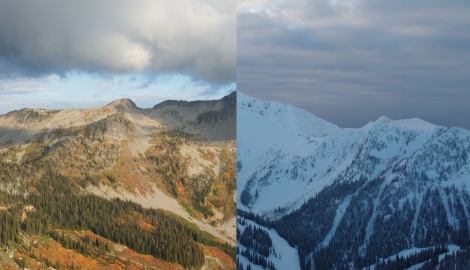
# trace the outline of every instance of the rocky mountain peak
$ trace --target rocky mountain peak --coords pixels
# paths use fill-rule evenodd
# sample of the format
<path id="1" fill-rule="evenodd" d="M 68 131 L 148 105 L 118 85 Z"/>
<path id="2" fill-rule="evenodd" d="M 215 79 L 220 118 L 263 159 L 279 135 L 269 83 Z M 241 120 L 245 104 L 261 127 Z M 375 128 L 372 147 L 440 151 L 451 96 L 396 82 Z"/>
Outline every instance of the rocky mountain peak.
<path id="1" fill-rule="evenodd" d="M 118 109 L 133 109 L 138 108 L 134 102 L 130 99 L 126 98 L 120 98 L 122 99 L 118 99 L 109 104 L 108 105 L 108 106 L 112 106 Z"/>

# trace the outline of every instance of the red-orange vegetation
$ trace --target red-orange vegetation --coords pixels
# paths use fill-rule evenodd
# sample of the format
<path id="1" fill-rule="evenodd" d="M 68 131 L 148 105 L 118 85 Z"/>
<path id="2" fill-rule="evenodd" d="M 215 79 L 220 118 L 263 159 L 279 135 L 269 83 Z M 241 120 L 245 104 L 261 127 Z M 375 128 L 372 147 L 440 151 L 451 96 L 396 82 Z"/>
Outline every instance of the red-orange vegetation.
<path id="1" fill-rule="evenodd" d="M 178 194 L 182 197 L 186 196 L 185 195 L 185 189 L 181 182 L 177 182 L 177 186 Z"/>
<path id="2" fill-rule="evenodd" d="M 127 190 L 131 192 L 135 192 L 137 190 L 139 194 L 144 196 L 147 194 L 148 188 L 145 184 L 149 182 L 150 179 L 142 174 L 140 171 L 141 166 L 139 162 L 135 162 L 135 159 L 129 149 L 126 142 L 123 142 L 121 146 L 121 150 L 119 154 L 118 160 L 114 167 L 113 172 L 117 177 L 119 182 L 123 183 L 123 187 Z"/>
<path id="3" fill-rule="evenodd" d="M 133 221 L 137 221 L 138 225 L 142 228 L 149 231 L 156 231 L 156 227 L 151 224 L 145 220 L 143 216 L 140 214 L 136 212 L 134 212 L 132 216 L 133 217 L 129 217 L 131 222 Z"/>
<path id="4" fill-rule="evenodd" d="M 129 258 L 132 264 L 128 269 L 137 269 L 142 270 L 144 265 L 149 269 L 160 269 L 177 270 L 181 270 L 185 269 L 180 265 L 175 263 L 170 263 L 160 259 L 158 259 L 150 255 L 145 255 L 138 253 L 133 250 L 126 247 L 123 251 L 119 253 L 119 257 Z"/>
<path id="5" fill-rule="evenodd" d="M 41 244 L 33 250 L 33 253 L 36 258 L 42 258 L 43 262 L 52 266 L 56 266 L 59 262 L 62 268 L 71 268 L 73 264 L 73 266 L 79 266 L 83 269 L 106 269 L 106 265 L 104 265 L 104 261 L 96 259 L 90 257 L 86 257 L 74 251 L 65 248 L 54 240 L 50 240 L 45 244 Z"/>
<path id="6" fill-rule="evenodd" d="M 210 151 L 207 153 L 207 155 L 210 160 L 214 159 L 216 155 L 215 154 L 214 152 Z"/>
<path id="7" fill-rule="evenodd" d="M 236 265 L 236 263 L 234 259 L 230 256 L 216 247 L 200 245 L 203 247 L 203 251 L 205 255 L 206 256 L 215 257 L 221 260 L 226 266 L 230 268 L 235 269 Z"/>

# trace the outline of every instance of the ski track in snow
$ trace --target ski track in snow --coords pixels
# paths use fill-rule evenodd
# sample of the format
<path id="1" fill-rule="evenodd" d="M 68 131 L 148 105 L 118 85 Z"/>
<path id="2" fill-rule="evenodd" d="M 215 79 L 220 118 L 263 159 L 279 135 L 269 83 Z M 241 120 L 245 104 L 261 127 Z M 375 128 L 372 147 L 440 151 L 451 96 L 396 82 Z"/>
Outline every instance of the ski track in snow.
<path id="1" fill-rule="evenodd" d="M 429 247 L 421 248 L 414 248 L 401 251 L 399 253 L 392 255 L 387 258 L 383 259 L 384 258 L 377 258 L 381 261 L 394 261 L 397 255 L 401 257 L 407 257 L 423 250 L 429 249 L 435 247 L 433 246 Z M 452 253 L 460 250 L 460 247 L 456 245 L 449 245 L 448 248 L 449 251 L 445 253 L 439 255 L 439 261 L 440 261 L 447 255 L 451 255 Z M 406 269 L 407 270 L 417 270 L 424 264 L 430 260 L 428 260 L 421 263 L 416 264 Z M 375 270 L 375 264 L 374 264 L 370 266 L 370 270 Z M 367 268 L 363 268 L 360 270 L 364 270 Z"/>
<path id="2" fill-rule="evenodd" d="M 365 238 L 363 244 L 359 247 L 359 251 L 361 254 L 365 254 L 365 250 L 370 241 L 370 238 L 373 232 L 374 228 L 373 224 L 375 219 L 377 215 L 377 208 L 379 204 L 379 201 L 382 195 L 384 190 L 390 182 L 390 178 L 384 181 L 381 185 L 377 194 L 373 201 L 373 212 L 368 222 L 366 229 L 366 233 Z"/>
<path id="3" fill-rule="evenodd" d="M 414 199 L 416 200 L 416 204 L 413 203 L 412 205 L 416 205 L 416 206 L 412 223 L 412 231 L 411 240 L 413 247 L 414 245 L 415 237 L 417 229 L 417 224 L 420 211 L 423 200 L 424 193 L 419 193 L 417 189 L 417 187 L 415 184 L 415 190 L 414 195 L 415 193 Z"/>
<path id="4" fill-rule="evenodd" d="M 325 237 L 321 244 L 317 246 L 317 250 L 318 249 L 323 246 L 324 247 L 328 246 L 330 241 L 334 235 L 338 227 L 340 222 L 342 219 L 351 200 L 352 195 L 350 195 L 343 200 L 342 204 L 338 206 L 332 227 L 328 233 Z"/>
<path id="5" fill-rule="evenodd" d="M 438 188 L 439 194 L 444 206 L 444 208 L 446 211 L 446 215 L 448 224 L 451 226 L 455 227 L 457 223 L 457 222 L 454 217 L 454 216 L 451 215 L 450 207 L 448 204 L 448 198 L 449 198 L 442 189 L 443 188 Z"/>
<path id="6" fill-rule="evenodd" d="M 298 253 L 297 249 L 290 246 L 285 239 L 278 235 L 275 229 L 269 229 L 254 222 L 250 220 L 245 219 L 247 225 L 243 226 L 238 224 L 241 234 L 245 228 L 248 224 L 259 227 L 265 230 L 269 235 L 273 243 L 274 248 L 276 253 L 280 254 L 280 258 L 275 256 L 272 253 L 267 259 L 274 263 L 278 270 L 288 269 L 293 270 L 301 270 L 300 265 Z M 247 258 L 239 254 L 238 258 L 243 264 L 245 268 L 249 262 Z M 257 270 L 265 270 L 262 266 L 256 265 L 250 262 L 252 269 Z M 237 245 L 241 248 L 245 249 L 247 248 L 238 243 Z"/>
<path id="7" fill-rule="evenodd" d="M 463 200 L 462 196 L 459 196 L 460 203 L 463 205 L 464 212 L 466 217 L 467 223 L 467 225 L 466 223 L 468 229 L 470 230 L 470 217 L 468 212 L 468 208 L 464 206 L 466 205 Z"/>

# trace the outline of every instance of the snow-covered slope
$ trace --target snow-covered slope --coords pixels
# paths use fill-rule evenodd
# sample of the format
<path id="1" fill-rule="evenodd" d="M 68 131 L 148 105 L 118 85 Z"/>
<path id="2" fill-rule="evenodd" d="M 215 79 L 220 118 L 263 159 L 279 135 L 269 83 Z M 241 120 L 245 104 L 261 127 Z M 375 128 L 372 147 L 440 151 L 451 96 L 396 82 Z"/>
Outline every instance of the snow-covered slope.
<path id="1" fill-rule="evenodd" d="M 271 168 L 260 171 L 262 165 L 274 166 L 283 160 L 290 159 L 295 156 L 308 155 L 314 147 L 328 135 L 342 130 L 335 125 L 327 122 L 305 111 L 289 105 L 285 105 L 275 102 L 264 102 L 250 97 L 237 91 L 237 156 L 238 164 L 237 183 L 238 190 L 242 191 L 241 187 L 245 187 L 254 174 L 258 172 L 270 174 L 270 176 L 256 175 L 260 177 L 264 177 L 268 180 L 277 182 L 278 185 L 270 185 L 274 190 L 269 189 L 267 185 L 263 185 L 266 196 L 260 197 L 258 203 L 260 211 L 265 211 L 273 206 L 269 197 L 285 190 L 286 184 L 295 190 L 288 190 L 293 197 L 282 197 L 283 201 L 278 202 L 283 205 L 297 198 L 302 186 L 291 186 L 288 181 L 277 181 L 279 177 L 286 178 L 280 170 L 273 174 Z M 238 192 L 240 202 L 242 192 Z M 238 206 L 244 208 L 243 203 Z"/>
<path id="2" fill-rule="evenodd" d="M 470 192 L 470 131 L 462 129 L 436 126 L 419 119 L 392 120 L 383 116 L 359 129 L 341 129 L 306 112 L 287 105 L 260 101 L 238 93 L 237 112 L 238 208 L 243 215 L 247 213 L 262 216 L 256 218 L 261 225 L 275 228 L 278 234 L 298 249 L 301 268 L 330 269 L 333 265 L 363 267 L 372 265 L 370 258 L 387 258 L 407 249 L 433 247 L 442 244 L 453 244 L 461 246 L 470 241 Z"/>
<path id="3" fill-rule="evenodd" d="M 275 146 L 279 148 L 289 148 L 296 149 L 289 146 L 293 143 L 298 144 L 299 137 L 308 141 L 309 138 L 322 137 L 342 129 L 333 124 L 327 122 L 305 111 L 289 105 L 284 105 L 277 102 L 264 102 L 250 97 L 240 92 L 237 92 L 237 122 L 237 139 L 240 151 L 250 151 L 252 156 L 261 154 L 253 151 L 266 149 Z M 256 144 L 257 148 L 249 147 Z"/>

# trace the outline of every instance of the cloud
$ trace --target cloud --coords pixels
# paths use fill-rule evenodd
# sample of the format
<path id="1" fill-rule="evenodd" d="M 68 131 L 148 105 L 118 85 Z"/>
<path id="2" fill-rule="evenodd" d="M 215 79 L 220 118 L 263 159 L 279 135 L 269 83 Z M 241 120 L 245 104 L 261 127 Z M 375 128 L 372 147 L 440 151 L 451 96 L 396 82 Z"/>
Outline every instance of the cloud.
<path id="1" fill-rule="evenodd" d="M 19 95 L 43 92 L 49 91 L 46 85 L 58 80 L 60 78 L 56 75 L 51 75 L 47 77 L 35 78 L 31 78 L 19 80 L 17 79 L 8 79 L 0 80 L 0 97 L 5 98 L 4 96 L 9 95 Z"/>
<path id="2" fill-rule="evenodd" d="M 86 0 L 78 2 L 52 0 L 42 1 L 12 1 L 0 0 L 0 69 L 3 77 L 30 76 L 41 76 L 53 73 L 62 75 L 74 70 L 96 73 L 133 73 L 142 72 L 153 74 L 164 72 L 169 73 L 183 73 L 203 80 L 221 83 L 234 82 L 236 74 L 236 32 L 235 2 L 207 0 L 198 1 L 186 0 L 177 0 L 97 1 Z"/>
<path id="3" fill-rule="evenodd" d="M 470 124 L 463 121 L 456 121 L 460 115 L 470 114 L 468 85 L 470 85 L 470 18 L 468 14 L 470 3 L 462 1 L 402 1 L 352 0 L 341 1 L 305 0 L 289 1 L 242 1 L 243 5 L 238 6 L 237 26 L 238 32 L 237 86 L 239 90 L 265 100 L 276 100 L 298 106 L 343 127 L 358 127 L 385 114 L 392 118 L 403 118 L 420 117 L 435 124 L 464 126 L 470 129 Z"/>

